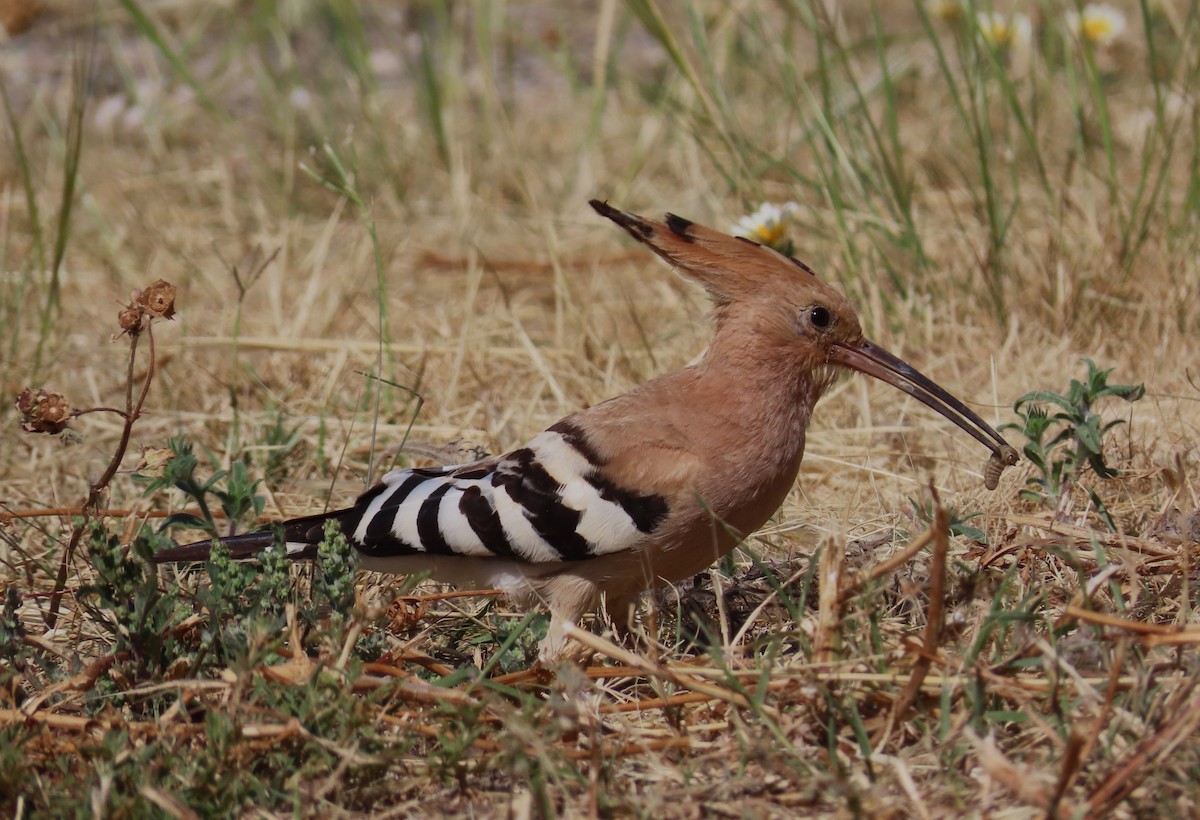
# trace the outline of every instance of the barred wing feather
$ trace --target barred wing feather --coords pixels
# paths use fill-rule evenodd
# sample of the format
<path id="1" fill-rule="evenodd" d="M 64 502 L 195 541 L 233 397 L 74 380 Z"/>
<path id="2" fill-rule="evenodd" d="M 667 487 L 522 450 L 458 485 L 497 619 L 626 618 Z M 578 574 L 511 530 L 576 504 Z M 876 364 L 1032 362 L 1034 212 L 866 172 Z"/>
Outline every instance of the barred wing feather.
<path id="1" fill-rule="evenodd" d="M 363 554 L 377 558 L 424 553 L 513 557 L 531 563 L 583 560 L 632 548 L 661 524 L 667 513 L 667 502 L 660 496 L 624 490 L 604 478 L 593 453 L 570 425 L 557 425 L 518 449 L 501 457 L 459 467 L 399 470 L 389 473 L 341 517 L 342 528 Z"/>

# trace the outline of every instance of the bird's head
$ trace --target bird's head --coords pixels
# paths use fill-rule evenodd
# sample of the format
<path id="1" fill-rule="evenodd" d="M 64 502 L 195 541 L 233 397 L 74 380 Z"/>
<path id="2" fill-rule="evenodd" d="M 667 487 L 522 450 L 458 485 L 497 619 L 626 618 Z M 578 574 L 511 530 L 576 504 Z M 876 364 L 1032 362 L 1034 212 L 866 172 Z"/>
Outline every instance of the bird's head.
<path id="1" fill-rule="evenodd" d="M 950 393 L 899 358 L 865 339 L 858 317 L 843 295 L 821 279 L 804 263 L 752 241 L 715 231 L 670 213 L 661 223 L 613 208 L 606 203 L 592 199 L 591 207 L 626 230 L 634 238 L 649 247 L 684 275 L 703 285 L 716 305 L 719 334 L 723 325 L 756 335 L 757 339 L 785 352 L 798 368 L 823 371 L 835 366 L 871 375 L 905 392 L 945 416 L 992 450 L 992 463 L 1002 467 L 1016 463 L 1017 453 L 996 431 Z M 998 478 L 998 470 L 988 469 L 989 485 L 994 485 L 993 471 Z"/>

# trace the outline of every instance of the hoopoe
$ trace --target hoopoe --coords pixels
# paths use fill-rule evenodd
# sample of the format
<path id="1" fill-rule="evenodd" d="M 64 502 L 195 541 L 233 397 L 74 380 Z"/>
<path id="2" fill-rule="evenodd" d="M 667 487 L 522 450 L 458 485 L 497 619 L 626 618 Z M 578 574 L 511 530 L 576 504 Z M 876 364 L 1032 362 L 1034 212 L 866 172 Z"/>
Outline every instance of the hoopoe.
<path id="1" fill-rule="evenodd" d="M 803 263 L 749 240 L 725 235 L 672 214 L 655 222 L 593 200 L 591 206 L 707 290 L 713 301 L 715 328 L 709 348 L 695 363 L 653 379 L 630 392 L 565 417 L 512 452 L 459 466 L 392 470 L 348 508 L 283 522 L 285 547 L 290 558 L 313 558 L 327 521 L 335 521 L 361 556 L 361 568 L 399 574 L 428 573 L 435 579 L 457 585 L 501 589 L 525 606 L 544 602 L 552 616 L 540 653 L 545 661 L 567 654 L 564 627 L 602 604 L 617 625 L 626 624 L 640 592 L 694 575 L 734 548 L 779 508 L 797 478 L 813 406 L 843 368 L 866 373 L 893 385 L 945 416 L 992 450 L 991 469 L 1015 463 L 1017 453 L 974 412 L 908 364 L 865 339 L 854 311 L 845 299 Z M 274 534 L 264 531 L 223 538 L 235 558 L 249 557 L 274 543 Z M 159 562 L 206 560 L 211 541 L 160 550 Z"/>

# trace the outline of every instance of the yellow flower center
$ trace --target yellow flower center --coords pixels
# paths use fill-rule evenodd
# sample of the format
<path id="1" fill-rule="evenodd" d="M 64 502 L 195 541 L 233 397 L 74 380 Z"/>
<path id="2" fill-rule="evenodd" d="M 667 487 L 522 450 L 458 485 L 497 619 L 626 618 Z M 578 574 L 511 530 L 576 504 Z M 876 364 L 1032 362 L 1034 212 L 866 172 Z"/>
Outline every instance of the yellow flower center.
<path id="1" fill-rule="evenodd" d="M 771 224 L 760 224 L 755 228 L 755 232 L 761 243 L 770 246 L 774 246 L 782 237 L 784 233 L 784 228 L 782 222 Z"/>
<path id="2" fill-rule="evenodd" d="M 1109 19 L 1101 17 L 1085 17 L 1082 22 L 1082 29 L 1084 37 L 1089 41 L 1095 43 L 1104 42 L 1113 36 L 1113 27 L 1112 23 Z"/>
<path id="3" fill-rule="evenodd" d="M 934 0 L 929 5 L 929 9 L 932 15 L 948 22 L 956 22 L 962 19 L 965 15 L 965 10 L 963 4 L 958 0 Z"/>

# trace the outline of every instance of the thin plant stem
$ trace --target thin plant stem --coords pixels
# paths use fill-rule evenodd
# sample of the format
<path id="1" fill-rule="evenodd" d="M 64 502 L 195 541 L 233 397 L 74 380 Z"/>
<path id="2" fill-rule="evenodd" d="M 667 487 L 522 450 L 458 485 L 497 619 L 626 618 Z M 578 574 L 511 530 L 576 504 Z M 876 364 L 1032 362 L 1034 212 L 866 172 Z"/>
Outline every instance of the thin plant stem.
<path id="1" fill-rule="evenodd" d="M 103 474 L 90 485 L 87 499 L 81 506 L 82 513 L 72 530 L 71 536 L 61 559 L 45 620 L 47 629 L 55 628 L 70 565 L 83 535 L 92 519 L 100 514 L 100 504 L 103 494 L 119 469 L 128 447 L 134 425 L 139 418 L 155 374 L 155 346 L 152 328 L 154 320 L 148 320 L 143 331 L 146 335 L 149 347 L 150 359 L 142 385 L 135 402 L 134 393 L 135 369 L 140 333 L 131 333 L 130 350 L 127 368 L 126 385 L 126 407 L 121 435 L 113 455 Z"/>

